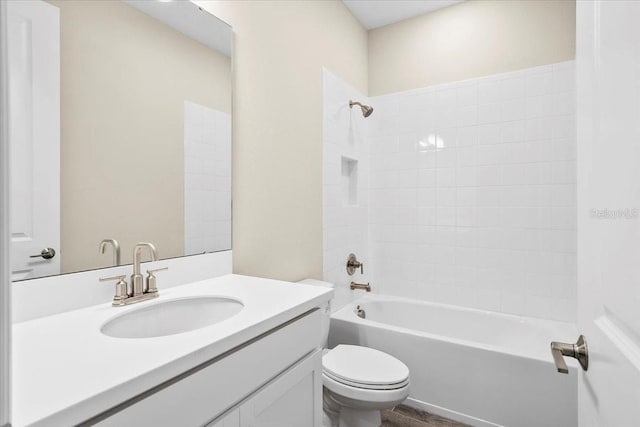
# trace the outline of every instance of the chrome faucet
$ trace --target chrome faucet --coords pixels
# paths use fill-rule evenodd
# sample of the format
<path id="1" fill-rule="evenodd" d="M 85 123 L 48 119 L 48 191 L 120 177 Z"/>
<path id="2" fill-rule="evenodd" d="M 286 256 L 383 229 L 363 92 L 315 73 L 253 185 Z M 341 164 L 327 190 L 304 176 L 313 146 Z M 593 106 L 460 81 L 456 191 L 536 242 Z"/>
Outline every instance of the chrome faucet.
<path id="1" fill-rule="evenodd" d="M 153 244 L 145 242 L 140 242 L 134 247 L 133 254 L 133 273 L 130 278 L 132 291 L 132 297 L 136 297 L 142 295 L 146 291 L 144 287 L 143 277 L 140 273 L 141 253 L 142 248 L 148 248 L 151 255 L 151 261 L 157 261 L 157 251 Z"/>
<path id="2" fill-rule="evenodd" d="M 133 256 L 133 273 L 131 276 L 131 288 L 128 287 L 124 275 L 102 278 L 98 279 L 101 281 L 108 281 L 113 280 L 117 281 L 116 286 L 116 292 L 112 304 L 114 306 L 123 306 L 139 302 L 158 297 L 159 294 L 157 290 L 155 273 L 169 268 L 165 267 L 152 270 L 147 270 L 146 287 L 140 272 L 141 256 L 141 249 L 148 248 L 151 255 L 151 261 L 158 261 L 157 251 L 153 244 L 145 242 L 140 242 L 134 247 Z"/>
<path id="3" fill-rule="evenodd" d="M 120 247 L 116 239 L 103 239 L 100 243 L 99 250 L 101 254 L 104 254 L 106 249 L 107 245 L 111 245 L 113 250 L 113 262 L 114 266 L 118 266 L 121 264 Z"/>

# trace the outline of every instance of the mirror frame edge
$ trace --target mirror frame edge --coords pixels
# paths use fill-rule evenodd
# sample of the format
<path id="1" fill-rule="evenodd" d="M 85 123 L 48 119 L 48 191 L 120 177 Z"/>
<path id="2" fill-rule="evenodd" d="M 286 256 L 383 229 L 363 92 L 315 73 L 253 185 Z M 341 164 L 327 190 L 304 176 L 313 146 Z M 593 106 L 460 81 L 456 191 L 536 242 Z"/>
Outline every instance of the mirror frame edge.
<path id="1" fill-rule="evenodd" d="M 9 178 L 8 133 L 8 116 L 7 112 L 8 100 L 7 91 L 8 87 L 7 76 L 7 20 L 6 3 L 0 0 L 0 426 L 10 426 L 11 418 L 11 313 L 11 303 L 9 245 Z"/>

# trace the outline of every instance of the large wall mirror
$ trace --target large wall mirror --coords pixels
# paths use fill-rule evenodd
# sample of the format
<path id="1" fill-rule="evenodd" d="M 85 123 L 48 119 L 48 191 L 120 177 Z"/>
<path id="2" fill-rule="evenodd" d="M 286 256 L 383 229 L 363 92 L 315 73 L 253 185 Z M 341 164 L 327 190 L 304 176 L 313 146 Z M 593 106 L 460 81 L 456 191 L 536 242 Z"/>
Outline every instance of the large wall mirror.
<path id="1" fill-rule="evenodd" d="M 141 241 L 154 243 L 161 259 L 231 249 L 231 27 L 189 1 L 33 0 L 7 2 L 8 15 L 11 178 L 11 249 L 12 277 L 14 281 L 131 263 L 133 245 Z M 118 242 L 119 257 L 113 243 Z"/>

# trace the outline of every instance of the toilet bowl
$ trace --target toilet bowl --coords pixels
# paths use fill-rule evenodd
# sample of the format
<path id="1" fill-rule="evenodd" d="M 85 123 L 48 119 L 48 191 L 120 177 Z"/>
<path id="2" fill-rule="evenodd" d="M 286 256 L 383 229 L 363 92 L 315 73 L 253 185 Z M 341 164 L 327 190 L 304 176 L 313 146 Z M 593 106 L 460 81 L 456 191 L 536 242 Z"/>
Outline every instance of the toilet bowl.
<path id="1" fill-rule="evenodd" d="M 409 369 L 404 363 L 388 354 L 368 347 L 349 345 L 339 345 L 332 349 L 325 349 L 323 353 L 323 406 L 325 427 L 379 427 L 381 423 L 380 410 L 393 407 L 406 399 L 409 394 Z M 331 308 L 331 301 L 323 316 L 323 347 L 327 347 Z M 332 284 L 307 278 L 299 283 L 333 288 Z"/>

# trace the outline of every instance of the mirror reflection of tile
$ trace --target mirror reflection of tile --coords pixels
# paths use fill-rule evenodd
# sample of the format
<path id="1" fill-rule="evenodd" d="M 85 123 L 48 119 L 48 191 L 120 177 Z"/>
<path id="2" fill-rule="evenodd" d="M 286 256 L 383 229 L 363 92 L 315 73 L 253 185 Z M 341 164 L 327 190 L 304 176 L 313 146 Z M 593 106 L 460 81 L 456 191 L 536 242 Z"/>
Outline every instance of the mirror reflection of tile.
<path id="1" fill-rule="evenodd" d="M 190 101 L 184 101 L 184 189 L 185 253 L 192 254 L 222 250 L 231 247 L 231 170 L 230 166 L 231 152 L 231 115 Z"/>

